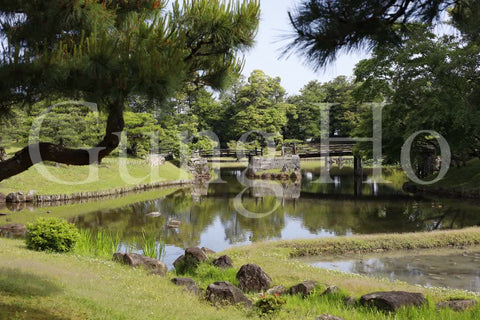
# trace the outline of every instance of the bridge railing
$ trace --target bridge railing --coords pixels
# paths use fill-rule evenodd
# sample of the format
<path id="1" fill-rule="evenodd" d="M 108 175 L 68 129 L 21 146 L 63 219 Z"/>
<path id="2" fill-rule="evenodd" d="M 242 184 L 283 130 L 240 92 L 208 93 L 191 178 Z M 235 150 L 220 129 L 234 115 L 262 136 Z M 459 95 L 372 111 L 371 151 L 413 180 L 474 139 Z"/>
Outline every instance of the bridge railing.
<path id="1" fill-rule="evenodd" d="M 240 155 L 242 154 L 246 156 L 246 157 L 257 156 L 263 156 L 264 152 L 263 153 L 263 148 L 259 149 L 239 149 L 241 150 L 225 148 L 227 149 L 204 150 L 199 150 L 198 152 L 199 156 L 207 158 L 220 157 L 227 157 L 236 158 Z"/>
<path id="2" fill-rule="evenodd" d="M 353 149 L 354 143 L 330 143 L 327 148 L 326 144 L 314 143 L 308 143 L 310 144 L 294 145 L 287 145 L 282 147 L 282 153 L 286 155 L 295 154 L 301 157 L 315 156 L 319 157 L 323 154 L 329 154 L 333 156 L 338 155 L 353 155 Z"/>

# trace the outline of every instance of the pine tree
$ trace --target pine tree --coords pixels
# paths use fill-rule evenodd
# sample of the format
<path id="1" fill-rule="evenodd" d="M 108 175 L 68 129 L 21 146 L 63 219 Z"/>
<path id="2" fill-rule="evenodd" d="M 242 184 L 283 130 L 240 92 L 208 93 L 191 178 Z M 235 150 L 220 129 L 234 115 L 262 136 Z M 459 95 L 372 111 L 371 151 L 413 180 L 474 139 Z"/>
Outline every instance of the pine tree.
<path id="1" fill-rule="evenodd" d="M 399 46 L 408 34 L 411 24 L 419 23 L 431 25 L 440 21 L 443 13 L 450 11 L 453 23 L 461 32 L 478 37 L 479 31 L 480 0 L 302 0 L 295 10 L 289 12 L 290 21 L 294 31 L 293 41 L 287 46 L 285 53 L 296 51 L 310 62 L 314 68 L 318 69 L 335 60 L 339 53 L 364 48 L 370 49 L 382 45 Z"/>
<path id="2" fill-rule="evenodd" d="M 181 3 L 174 1 L 171 8 L 167 9 L 167 1 L 151 0 L 92 0 L 40 1 L 25 0 L 13 1 L 0 0 L 0 37 L 3 41 L 0 59 L 0 114 L 5 116 L 12 107 L 20 105 L 25 108 L 30 104 L 47 99 L 71 98 L 95 102 L 107 115 L 105 137 L 95 146 L 102 149 L 96 159 L 90 159 L 88 150 L 69 149 L 59 145 L 42 142 L 32 147 L 39 150 L 42 159 L 73 165 L 86 165 L 99 161 L 119 145 L 119 137 L 116 133 L 124 129 L 123 111 L 128 98 L 136 95 L 160 102 L 182 87 L 185 80 L 218 89 L 229 75 L 240 71 L 242 64 L 237 52 L 251 46 L 258 27 L 259 15 L 259 4 L 258 0 L 233 1 L 211 0 L 186 0 Z M 28 147 L 0 164 L 0 181 L 26 170 L 40 159 L 31 159 Z"/>

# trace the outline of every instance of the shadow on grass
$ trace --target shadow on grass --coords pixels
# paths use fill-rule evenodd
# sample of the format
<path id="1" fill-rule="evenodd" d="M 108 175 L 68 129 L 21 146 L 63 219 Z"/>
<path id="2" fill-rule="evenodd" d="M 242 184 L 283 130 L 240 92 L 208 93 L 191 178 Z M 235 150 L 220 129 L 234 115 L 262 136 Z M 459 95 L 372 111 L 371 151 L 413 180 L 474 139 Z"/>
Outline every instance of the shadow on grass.
<path id="1" fill-rule="evenodd" d="M 47 311 L 26 307 L 24 307 L 17 305 L 12 305 L 4 304 L 0 302 L 0 319 L 15 319 L 22 320 L 20 319 L 37 320 L 65 320 L 69 318 L 61 317 L 52 314 Z"/>
<path id="2" fill-rule="evenodd" d="M 24 296 L 48 296 L 60 292 L 61 288 L 51 281 L 43 279 L 36 275 L 9 268 L 0 268 L 0 294 Z"/>

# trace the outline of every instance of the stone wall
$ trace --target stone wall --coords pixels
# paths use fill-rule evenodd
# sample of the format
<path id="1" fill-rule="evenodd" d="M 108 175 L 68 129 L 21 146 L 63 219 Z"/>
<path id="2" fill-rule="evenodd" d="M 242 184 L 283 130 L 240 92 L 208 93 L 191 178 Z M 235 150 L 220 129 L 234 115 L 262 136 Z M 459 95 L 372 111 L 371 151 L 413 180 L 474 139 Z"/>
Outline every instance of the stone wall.
<path id="1" fill-rule="evenodd" d="M 193 157 L 191 158 L 190 158 L 187 165 L 189 172 L 191 172 L 197 180 L 209 180 L 210 178 L 210 167 L 206 158 L 197 157 Z"/>
<path id="2" fill-rule="evenodd" d="M 11 193 L 5 197 L 5 203 L 0 203 L 0 208 L 3 207 L 28 202 L 37 204 L 46 203 L 62 203 L 70 201 L 78 201 L 84 199 L 96 199 L 121 195 L 132 192 L 144 191 L 159 188 L 179 186 L 189 185 L 194 183 L 194 180 L 177 180 L 175 181 L 165 181 L 148 184 L 144 184 L 114 189 L 89 192 L 83 192 L 68 194 L 40 195 L 33 194 L 31 198 L 25 196 L 20 192 Z M 16 199 L 16 201 L 10 201 L 10 199 Z M 2 198 L 0 193 L 0 199 Z"/>
<path id="3" fill-rule="evenodd" d="M 275 157 L 250 157 L 247 173 L 248 177 L 254 177 L 260 172 L 267 170 L 272 170 L 276 169 L 280 170 L 284 173 L 293 174 L 297 177 L 301 177 L 300 172 L 300 157 L 297 155 L 289 155 L 291 156 Z"/>

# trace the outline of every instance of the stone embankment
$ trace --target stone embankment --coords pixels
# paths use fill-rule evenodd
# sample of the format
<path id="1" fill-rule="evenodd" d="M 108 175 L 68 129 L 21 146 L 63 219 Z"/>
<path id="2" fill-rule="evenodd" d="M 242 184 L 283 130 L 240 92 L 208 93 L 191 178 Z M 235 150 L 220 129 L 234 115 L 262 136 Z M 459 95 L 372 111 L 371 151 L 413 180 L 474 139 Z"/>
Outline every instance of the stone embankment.
<path id="1" fill-rule="evenodd" d="M 69 194 L 39 195 L 37 195 L 35 191 L 30 191 L 25 194 L 21 192 L 15 192 L 5 195 L 0 193 L 0 204 L 5 203 L 37 203 L 60 202 L 64 201 L 101 198 L 121 195 L 132 192 L 145 191 L 158 188 L 181 186 L 194 184 L 196 180 L 177 180 L 173 181 L 165 181 L 148 184 L 143 184 L 107 190 L 87 192 L 81 192 Z"/>

